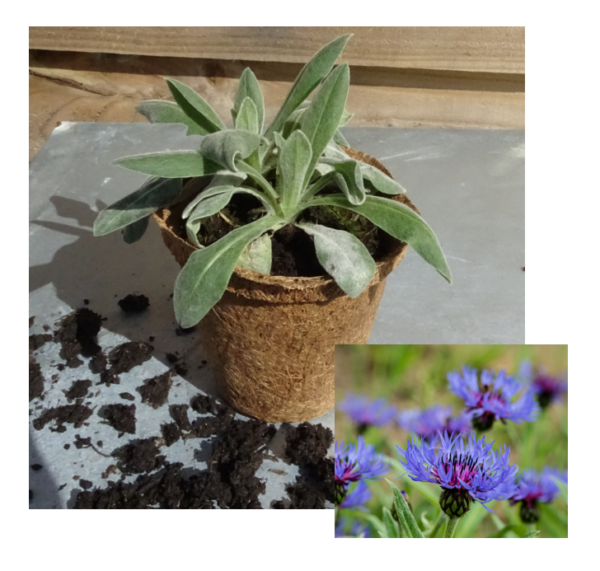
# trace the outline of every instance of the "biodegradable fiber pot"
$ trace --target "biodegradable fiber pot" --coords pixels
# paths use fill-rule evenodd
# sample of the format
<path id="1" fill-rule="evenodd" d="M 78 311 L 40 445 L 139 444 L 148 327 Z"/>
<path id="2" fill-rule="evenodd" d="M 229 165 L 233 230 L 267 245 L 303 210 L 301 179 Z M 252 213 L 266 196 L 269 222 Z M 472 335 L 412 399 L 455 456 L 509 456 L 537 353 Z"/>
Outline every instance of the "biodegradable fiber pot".
<path id="1" fill-rule="evenodd" d="M 352 299 L 341 290 L 331 277 L 288 277 L 266 275 L 237 266 L 222 298 L 202 320 L 202 330 L 210 364 L 224 398 L 240 412 L 270 422 L 297 422 L 309 420 L 327 412 L 334 406 L 335 396 L 334 367 L 334 349 L 336 344 L 364 344 L 368 340 L 385 286 L 385 279 L 404 257 L 408 245 L 389 237 L 388 253 L 377 265 L 377 270 L 371 284 L 357 297 Z M 186 241 L 180 214 L 165 208 L 154 214 L 165 243 L 182 267 L 196 248 Z M 391 176 L 384 166 L 368 155 L 352 149 L 345 150 L 353 158 L 371 164 Z M 394 198 L 417 210 L 403 194 Z"/>

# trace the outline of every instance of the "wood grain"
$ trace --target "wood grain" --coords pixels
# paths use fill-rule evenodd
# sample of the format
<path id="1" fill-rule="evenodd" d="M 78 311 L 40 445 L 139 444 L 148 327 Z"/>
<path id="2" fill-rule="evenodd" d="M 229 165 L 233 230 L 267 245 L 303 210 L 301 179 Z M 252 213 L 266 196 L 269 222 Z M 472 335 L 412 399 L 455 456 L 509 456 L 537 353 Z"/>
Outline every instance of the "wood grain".
<path id="1" fill-rule="evenodd" d="M 256 61 L 304 63 L 321 47 L 336 37 L 346 33 L 353 33 L 341 60 L 354 65 L 377 67 L 523 74 L 525 63 L 525 27 L 263 27 L 30 27 L 29 49 L 125 54 L 232 60 L 242 59 Z"/>

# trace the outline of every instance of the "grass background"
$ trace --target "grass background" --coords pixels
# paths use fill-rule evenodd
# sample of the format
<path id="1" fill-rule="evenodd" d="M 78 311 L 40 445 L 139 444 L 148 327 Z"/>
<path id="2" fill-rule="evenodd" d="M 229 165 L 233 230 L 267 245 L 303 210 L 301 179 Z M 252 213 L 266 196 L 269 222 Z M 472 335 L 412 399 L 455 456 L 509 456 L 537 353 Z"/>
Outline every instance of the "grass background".
<path id="1" fill-rule="evenodd" d="M 462 401 L 447 388 L 446 373 L 458 369 L 464 364 L 481 369 L 504 370 L 515 374 L 523 360 L 528 360 L 536 367 L 541 367 L 551 374 L 567 376 L 567 345 L 520 346 L 474 345 L 358 345 L 336 347 L 336 402 L 340 402 L 348 391 L 366 395 L 372 399 L 384 397 L 399 410 L 428 407 L 437 404 L 452 405 L 455 414 L 462 410 Z M 497 422 L 486 434 L 486 440 L 511 447 L 511 462 L 516 462 L 520 469 L 533 468 L 539 470 L 547 465 L 567 469 L 568 448 L 567 398 L 562 403 L 550 405 L 535 422 L 518 425 L 508 422 L 505 426 Z M 381 428 L 371 427 L 363 435 L 366 442 L 393 459 L 392 469 L 386 477 L 408 492 L 416 520 L 421 523 L 423 518 L 435 521 L 439 513 L 439 485 L 415 483 L 405 476 L 397 480 L 404 472 L 397 462 L 396 444 L 404 447 L 410 435 L 396 425 Z M 489 537 L 501 532 L 506 537 L 520 537 L 533 528 L 525 528 L 518 516 L 518 506 L 511 507 L 507 502 L 493 502 L 489 505 L 497 514 L 489 514 L 480 504 L 473 504 L 469 513 L 460 520 L 456 537 Z M 368 482 L 374 498 L 367 504 L 368 513 L 355 510 L 340 510 L 345 520 L 368 523 L 373 537 L 377 537 L 377 523 L 370 515 L 381 519 L 383 506 L 391 508 L 392 494 L 386 481 Z M 541 518 L 536 528 L 540 530 L 538 537 L 567 537 L 567 507 L 560 498 L 543 509 Z M 336 411 L 335 432 L 337 441 L 357 442 L 356 428 L 343 412 Z"/>

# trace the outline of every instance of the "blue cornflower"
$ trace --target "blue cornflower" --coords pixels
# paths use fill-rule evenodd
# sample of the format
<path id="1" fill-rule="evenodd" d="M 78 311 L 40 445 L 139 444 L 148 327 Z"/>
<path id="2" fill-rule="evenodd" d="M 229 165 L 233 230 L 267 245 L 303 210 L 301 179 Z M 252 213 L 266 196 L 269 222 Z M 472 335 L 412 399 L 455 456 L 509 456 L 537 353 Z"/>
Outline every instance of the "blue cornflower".
<path id="1" fill-rule="evenodd" d="M 440 507 L 451 518 L 462 517 L 469 509 L 472 501 L 477 501 L 490 511 L 485 505 L 488 501 L 505 499 L 515 492 L 515 478 L 519 468 L 515 465 L 509 466 L 510 449 L 503 446 L 500 452 L 492 451 L 493 442 L 486 445 L 484 436 L 479 440 L 473 432 L 469 434 L 466 445 L 462 435 L 451 436 L 446 433 L 440 435 L 435 445 L 414 438 L 408 442 L 406 451 L 398 446 L 398 453 L 404 459 L 400 462 L 406 469 L 410 478 L 414 481 L 420 481 L 440 484 L 443 490 L 440 499 Z"/>
<path id="2" fill-rule="evenodd" d="M 539 473 L 532 469 L 525 470 L 518 481 L 515 492 L 511 495 L 510 500 L 511 506 L 521 502 L 520 513 L 521 520 L 525 523 L 536 523 L 539 519 L 539 503 L 549 503 L 555 500 L 560 491 L 555 479 L 556 478 L 566 484 L 568 479 L 567 471 L 562 472 L 554 468 L 546 467 Z"/>
<path id="3" fill-rule="evenodd" d="M 382 426 L 392 421 L 396 414 L 396 408 L 388 404 L 383 398 L 372 401 L 367 396 L 356 396 L 352 393 L 347 393 L 344 399 L 338 406 L 340 410 L 349 416 L 352 421 L 357 425 L 359 434 L 360 434 L 369 426 Z"/>
<path id="4" fill-rule="evenodd" d="M 425 440 L 429 442 L 433 439 L 440 433 L 448 432 L 450 434 L 458 433 L 463 434 L 467 434 L 472 431 L 471 420 L 471 414 L 463 412 L 456 417 L 452 418 L 452 408 L 440 405 L 436 405 L 423 410 L 411 409 L 398 413 L 397 420 L 398 424 L 404 429 L 415 434 Z"/>
<path id="5" fill-rule="evenodd" d="M 530 383 L 531 388 L 542 410 L 555 402 L 560 402 L 565 394 L 568 390 L 568 382 L 564 379 L 560 377 L 550 375 L 542 369 L 534 369 L 527 360 L 520 365 L 519 375 L 522 379 Z"/>
<path id="6" fill-rule="evenodd" d="M 347 521 L 340 517 L 335 528 L 335 538 L 371 538 L 369 527 L 359 522 L 352 522 L 349 526 Z"/>
<path id="7" fill-rule="evenodd" d="M 389 471 L 389 463 L 385 461 L 381 455 L 375 452 L 374 446 L 365 444 L 362 436 L 359 436 L 357 445 L 335 442 L 335 475 L 336 505 L 338 506 L 342 503 L 346 496 L 349 484 L 353 482 L 357 482 L 361 480 L 378 479 Z"/>
<path id="8" fill-rule="evenodd" d="M 364 480 L 360 480 L 351 490 L 347 490 L 345 497 L 338 507 L 348 509 L 356 509 L 367 510 L 363 505 L 370 500 L 372 496 L 368 486 Z"/>
<path id="9" fill-rule="evenodd" d="M 483 431 L 492 427 L 494 421 L 499 420 L 505 424 L 507 419 L 516 423 L 535 420 L 539 412 L 539 407 L 531 390 L 524 390 L 516 402 L 512 400 L 524 387 L 514 377 L 507 375 L 504 371 L 500 371 L 495 378 L 492 372 L 483 370 L 479 379 L 477 370 L 463 365 L 462 373 L 452 372 L 447 375 L 450 389 L 465 402 L 466 412 L 471 413 L 473 426 L 475 429 Z"/>

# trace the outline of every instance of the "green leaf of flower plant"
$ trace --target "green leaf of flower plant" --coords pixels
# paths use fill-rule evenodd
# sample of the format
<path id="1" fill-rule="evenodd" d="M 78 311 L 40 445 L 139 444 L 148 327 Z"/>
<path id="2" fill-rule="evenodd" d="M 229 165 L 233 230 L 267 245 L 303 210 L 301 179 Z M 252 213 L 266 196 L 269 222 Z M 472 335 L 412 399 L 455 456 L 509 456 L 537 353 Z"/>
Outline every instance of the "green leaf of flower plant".
<path id="1" fill-rule="evenodd" d="M 198 239 L 197 235 L 200 229 L 201 225 L 201 219 L 196 219 L 194 220 L 188 220 L 186 224 L 186 234 L 189 242 L 198 248 L 203 248 Z"/>
<path id="2" fill-rule="evenodd" d="M 148 179 L 141 188 L 113 204 L 100 212 L 94 223 L 93 232 L 95 236 L 102 236 L 128 226 L 150 215 L 157 210 L 172 203 L 178 196 L 182 188 L 181 179 Z"/>
<path id="3" fill-rule="evenodd" d="M 236 116 L 235 125 L 236 129 L 240 129 L 250 131 L 259 135 L 259 121 L 256 106 L 252 100 L 247 96 L 242 103 Z"/>
<path id="4" fill-rule="evenodd" d="M 205 136 L 202 140 L 200 147 L 200 153 L 208 160 L 215 162 L 231 171 L 237 172 L 238 169 L 235 163 L 236 158 L 244 159 L 251 155 L 258 147 L 261 140 L 259 134 L 243 130 L 224 130 Z"/>
<path id="5" fill-rule="evenodd" d="M 313 155 L 306 177 L 309 179 L 319 158 L 335 133 L 338 124 L 344 110 L 349 86 L 349 68 L 346 63 L 336 68 L 325 80 L 309 106 L 303 115 L 301 129 L 306 135 L 311 144 Z"/>
<path id="6" fill-rule="evenodd" d="M 281 131 L 284 123 L 290 115 L 310 94 L 324 78 L 328 75 L 352 34 L 347 34 L 336 39 L 322 48 L 303 68 L 297 77 L 290 91 L 275 118 L 267 130 L 265 134 L 269 135 L 274 131 Z"/>
<path id="7" fill-rule="evenodd" d="M 317 198 L 311 202 L 311 206 L 324 205 L 342 207 L 357 213 L 363 216 L 392 236 L 409 244 L 421 257 L 435 268 L 447 281 L 451 283 L 451 273 L 445 257 L 438 240 L 432 230 L 420 216 L 407 206 L 401 203 L 384 197 L 367 196 L 363 205 L 353 205 L 343 196 L 331 195 Z"/>
<path id="8" fill-rule="evenodd" d="M 306 174 L 312 157 L 312 151 L 310 143 L 305 134 L 301 131 L 294 131 L 287 140 L 282 144 L 277 172 L 277 191 L 280 198 L 282 208 L 285 214 L 291 213 L 298 205 L 303 192 L 306 178 Z"/>
<path id="9" fill-rule="evenodd" d="M 376 265 L 364 244 L 357 238 L 346 231 L 333 229 L 322 225 L 303 223 L 304 224 L 295 224 L 313 238 L 317 257 L 319 262 L 345 293 L 354 299 L 364 291 L 374 277 Z"/>
<path id="10" fill-rule="evenodd" d="M 250 98 L 257 110 L 257 118 L 258 126 L 257 131 L 260 135 L 262 131 L 264 122 L 264 99 L 258 82 L 253 72 L 248 67 L 242 72 L 235 98 L 233 112 L 236 121 L 240 114 L 243 103 L 246 98 Z"/>
<path id="11" fill-rule="evenodd" d="M 143 154 L 125 157 L 115 160 L 112 164 L 137 172 L 164 178 L 185 178 L 198 177 L 213 174 L 222 169 L 220 165 L 204 157 L 197 151 L 169 151 L 165 152 Z"/>
<path id="12" fill-rule="evenodd" d="M 568 488 L 566 484 L 561 480 L 557 478 L 553 478 L 555 482 L 559 488 L 561 497 L 567 506 L 568 506 Z"/>
<path id="13" fill-rule="evenodd" d="M 230 190 L 214 194 L 213 196 L 208 197 L 203 200 L 198 202 L 188 215 L 188 222 L 190 222 L 203 219 L 213 215 L 221 211 L 230 202 L 234 189 L 230 187 Z"/>
<path id="14" fill-rule="evenodd" d="M 362 176 L 364 180 L 366 180 L 369 187 L 384 194 L 395 195 L 406 193 L 406 190 L 397 182 L 378 169 L 365 163 L 359 163 Z"/>
<path id="15" fill-rule="evenodd" d="M 386 479 L 392 488 L 394 499 L 394 504 L 400 523 L 409 538 L 424 538 L 424 537 L 412 513 L 400 491 L 391 481 Z"/>
<path id="16" fill-rule="evenodd" d="M 148 119 L 152 123 L 178 123 L 187 125 L 187 135 L 204 135 L 208 132 L 200 126 L 184 113 L 182 109 L 175 102 L 162 100 L 148 100 L 140 103 L 136 108 L 137 111 Z"/>
<path id="17" fill-rule="evenodd" d="M 535 530 L 525 534 L 522 538 L 532 538 L 539 534 L 540 532 L 539 530 Z"/>
<path id="18" fill-rule="evenodd" d="M 174 291 L 174 305 L 176 318 L 181 327 L 186 328 L 197 324 L 221 298 L 225 290 L 239 258 L 245 247 L 265 232 L 280 223 L 280 219 L 275 216 L 266 216 L 258 220 L 234 230 L 210 246 L 193 252 L 176 279 Z"/>
<path id="19" fill-rule="evenodd" d="M 400 538 L 400 527 L 398 523 L 394 520 L 390 511 L 385 505 L 382 509 L 383 516 L 383 520 L 386 528 L 386 534 L 388 538 Z"/>
<path id="20" fill-rule="evenodd" d="M 147 229 L 149 222 L 149 216 L 146 216 L 127 226 L 123 230 L 123 238 L 126 243 L 131 244 L 136 242 L 143 236 Z"/>
<path id="21" fill-rule="evenodd" d="M 177 80 L 168 78 L 166 81 L 171 92 L 175 100 L 185 114 L 189 117 L 203 130 L 203 134 L 210 134 L 226 128 L 226 126 L 210 105 L 197 93 L 191 88 Z"/>
<path id="22" fill-rule="evenodd" d="M 332 165 L 336 173 L 335 180 L 341 190 L 351 204 L 355 205 L 359 205 L 364 203 L 366 196 L 363 180 L 359 163 L 353 160 L 337 163 Z"/>
<path id="23" fill-rule="evenodd" d="M 265 274 L 270 274 L 272 262 L 272 245 L 270 235 L 264 234 L 252 242 L 243 250 L 237 262 L 238 266 Z"/>

